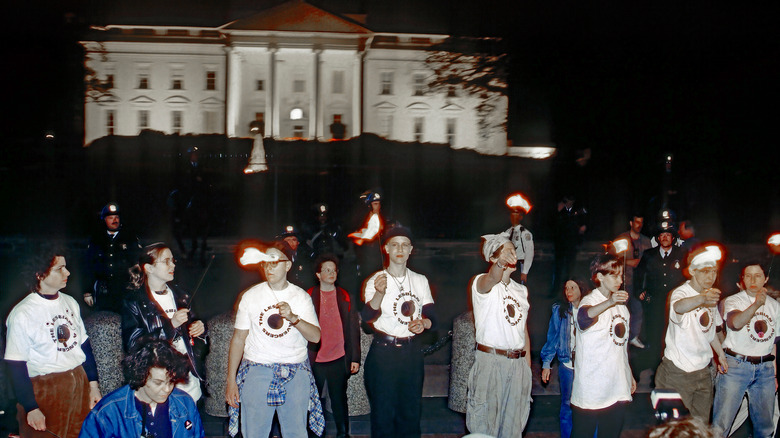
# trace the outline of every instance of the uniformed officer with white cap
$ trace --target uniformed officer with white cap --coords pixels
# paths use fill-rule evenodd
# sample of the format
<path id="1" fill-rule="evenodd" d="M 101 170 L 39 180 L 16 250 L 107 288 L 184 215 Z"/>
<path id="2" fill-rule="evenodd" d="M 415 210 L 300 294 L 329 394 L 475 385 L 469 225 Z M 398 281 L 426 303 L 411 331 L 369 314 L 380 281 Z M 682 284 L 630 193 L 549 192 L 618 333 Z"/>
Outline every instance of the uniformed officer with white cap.
<path id="1" fill-rule="evenodd" d="M 510 219 L 512 226 L 501 234 L 509 239 L 516 248 L 517 261 L 519 265 L 515 273 L 519 273 L 519 283 L 526 284 L 527 280 L 527 276 L 533 261 L 534 255 L 534 245 L 532 233 L 525 227 L 521 223 L 525 215 L 530 211 L 532 207 L 529 201 L 520 193 L 516 193 L 509 196 L 506 202 L 507 206 L 510 210 Z"/>

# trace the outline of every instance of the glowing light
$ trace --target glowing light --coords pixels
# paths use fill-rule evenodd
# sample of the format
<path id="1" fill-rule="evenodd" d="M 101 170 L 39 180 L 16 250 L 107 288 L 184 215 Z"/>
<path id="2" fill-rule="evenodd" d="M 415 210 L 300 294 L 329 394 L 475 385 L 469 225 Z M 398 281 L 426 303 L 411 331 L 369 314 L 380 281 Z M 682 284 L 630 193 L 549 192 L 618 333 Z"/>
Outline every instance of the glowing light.
<path id="1" fill-rule="evenodd" d="M 381 220 L 378 214 L 372 214 L 367 223 L 366 227 L 361 229 L 348 235 L 355 243 L 360 246 L 366 241 L 370 241 L 374 239 L 377 235 L 381 227 Z"/>
<path id="2" fill-rule="evenodd" d="M 264 253 L 257 248 L 249 247 L 250 248 L 245 248 L 243 253 L 239 260 L 240 263 L 245 266 L 255 264 L 262 262 L 267 262 L 280 260 L 277 255 L 269 255 Z"/>
<path id="3" fill-rule="evenodd" d="M 770 247 L 771 252 L 774 254 L 780 254 L 780 233 L 776 233 L 772 235 L 771 235 L 768 240 L 767 242 Z"/>
<path id="4" fill-rule="evenodd" d="M 319 205 L 319 210 L 321 214 L 323 214 L 327 212 L 327 208 L 326 205 L 322 204 Z"/>
<path id="5" fill-rule="evenodd" d="M 520 193 L 515 194 L 511 195 L 507 198 L 506 203 L 509 208 L 521 208 L 526 211 L 526 213 L 530 212 L 532 207 L 529 201 Z"/>
<path id="6" fill-rule="evenodd" d="M 613 242 L 612 244 L 615 250 L 615 254 L 620 254 L 628 250 L 628 240 L 624 238 L 623 239 L 619 239 Z"/>
<path id="7" fill-rule="evenodd" d="M 290 119 L 293 120 L 299 120 L 303 118 L 303 110 L 299 108 L 293 108 L 290 113 Z"/>
<path id="8" fill-rule="evenodd" d="M 116 213 L 118 209 L 116 205 L 114 204 L 109 204 L 108 207 L 108 211 L 111 213 Z"/>

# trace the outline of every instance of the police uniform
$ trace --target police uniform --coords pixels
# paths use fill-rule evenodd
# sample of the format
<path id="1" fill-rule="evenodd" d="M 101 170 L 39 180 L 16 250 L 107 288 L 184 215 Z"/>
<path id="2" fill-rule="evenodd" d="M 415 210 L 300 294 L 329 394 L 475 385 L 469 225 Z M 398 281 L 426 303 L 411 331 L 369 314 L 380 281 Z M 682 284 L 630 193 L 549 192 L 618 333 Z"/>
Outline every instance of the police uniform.
<path id="1" fill-rule="evenodd" d="M 509 239 L 516 248 L 516 254 L 518 262 L 520 265 L 516 272 L 527 275 L 533 262 L 534 254 L 534 247 L 533 236 L 531 232 L 521 224 L 511 227 L 502 233 L 501 234 Z"/>

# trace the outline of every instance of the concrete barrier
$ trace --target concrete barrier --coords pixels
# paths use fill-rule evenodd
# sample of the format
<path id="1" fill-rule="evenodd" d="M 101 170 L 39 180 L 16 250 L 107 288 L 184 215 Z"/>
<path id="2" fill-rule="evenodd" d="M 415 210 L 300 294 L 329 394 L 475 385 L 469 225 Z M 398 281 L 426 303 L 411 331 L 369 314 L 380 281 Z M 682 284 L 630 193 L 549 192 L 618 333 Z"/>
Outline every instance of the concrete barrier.
<path id="1" fill-rule="evenodd" d="M 453 321 L 452 355 L 450 371 L 450 381 L 448 403 L 448 407 L 457 412 L 465 413 L 467 404 L 467 389 L 469 373 L 475 360 L 475 329 L 473 312 L 469 311 L 457 316 Z"/>

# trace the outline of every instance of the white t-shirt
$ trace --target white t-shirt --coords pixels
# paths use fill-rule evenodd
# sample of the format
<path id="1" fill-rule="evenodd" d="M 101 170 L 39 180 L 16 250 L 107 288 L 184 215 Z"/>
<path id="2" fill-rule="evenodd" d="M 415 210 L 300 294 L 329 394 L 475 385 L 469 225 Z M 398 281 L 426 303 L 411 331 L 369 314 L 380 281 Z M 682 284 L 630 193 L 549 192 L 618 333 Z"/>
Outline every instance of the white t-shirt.
<path id="1" fill-rule="evenodd" d="M 686 298 L 698 296 L 699 292 L 695 291 L 688 281 L 671 292 L 669 304 L 669 322 L 665 339 L 666 347 L 663 355 L 673 362 L 675 366 L 686 372 L 693 372 L 703 369 L 709 365 L 713 356 L 710 344 L 715 338 L 716 328 L 723 323 L 721 316 L 715 307 L 699 307 L 683 314 L 678 314 L 674 309 L 674 305 L 679 301 Z"/>
<path id="2" fill-rule="evenodd" d="M 775 337 L 778 336 L 778 319 L 780 315 L 780 304 L 768 295 L 765 302 L 756 312 L 747 324 L 739 330 L 735 331 L 727 327 L 726 339 L 723 343 L 723 349 L 728 348 L 737 353 L 749 356 L 762 356 L 771 354 L 774 344 Z M 745 290 L 724 299 L 724 314 L 727 318 L 731 311 L 742 311 L 750 306 L 756 299 L 749 296 Z"/>
<path id="3" fill-rule="evenodd" d="M 177 309 L 176 302 L 170 288 L 166 287 L 166 290 L 164 294 L 159 294 L 152 292 L 151 294 L 153 298 L 158 304 L 166 316 L 171 320 Z M 187 350 L 183 338 L 178 335 L 173 344 L 174 348 L 181 353 L 187 355 Z"/>
<path id="4" fill-rule="evenodd" d="M 376 291 L 374 282 L 377 276 L 383 273 L 387 274 L 387 285 L 385 295 L 380 306 L 381 314 L 373 324 L 374 328 L 392 336 L 401 337 L 408 337 L 416 335 L 407 329 L 410 321 L 422 318 L 422 306 L 434 303 L 427 278 L 423 275 L 419 274 L 407 269 L 407 275 L 398 280 L 384 270 L 376 272 L 366 281 L 364 291 L 364 299 L 367 304 L 373 297 Z"/>
<path id="5" fill-rule="evenodd" d="M 288 303 L 293 313 L 299 316 L 302 320 L 319 327 L 319 323 L 310 296 L 301 288 L 291 283 L 282 291 L 272 291 L 267 282 L 263 282 L 248 289 L 241 298 L 236 316 L 235 328 L 241 330 L 249 330 L 244 350 L 244 358 L 259 363 L 300 363 L 307 359 L 307 341 L 300 332 L 279 314 L 279 310 L 273 306 L 283 301 Z"/>
<path id="6" fill-rule="evenodd" d="M 81 365 L 87 359 L 81 346 L 88 339 L 77 302 L 71 297 L 60 292 L 58 298 L 51 300 L 42 297 L 36 293 L 31 293 L 12 309 L 7 320 L 7 344 L 5 354 L 5 360 L 26 361 L 30 377 L 71 370 Z"/>
<path id="7" fill-rule="evenodd" d="M 587 409 L 600 409 L 608 407 L 619 401 L 632 401 L 631 388 L 632 377 L 627 354 L 630 315 L 626 305 L 616 305 L 604 311 L 592 325 L 584 330 L 577 324 L 575 370 L 571 401 L 572 405 Z M 596 305 L 608 299 L 597 289 L 595 289 L 581 300 L 579 309 Z"/>
<path id="8" fill-rule="evenodd" d="M 529 311 L 528 292 L 527 288 L 510 279 L 510 283 L 507 288 L 503 283 L 499 282 L 486 294 L 480 294 L 477 290 L 477 282 L 479 278 L 488 274 L 480 274 L 471 281 L 471 295 L 474 313 L 476 332 L 476 342 L 493 348 L 513 350 L 523 349 L 526 343 L 525 334 Z"/>

